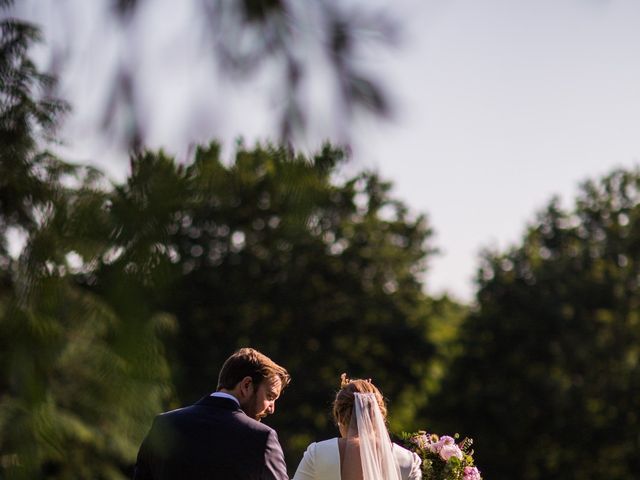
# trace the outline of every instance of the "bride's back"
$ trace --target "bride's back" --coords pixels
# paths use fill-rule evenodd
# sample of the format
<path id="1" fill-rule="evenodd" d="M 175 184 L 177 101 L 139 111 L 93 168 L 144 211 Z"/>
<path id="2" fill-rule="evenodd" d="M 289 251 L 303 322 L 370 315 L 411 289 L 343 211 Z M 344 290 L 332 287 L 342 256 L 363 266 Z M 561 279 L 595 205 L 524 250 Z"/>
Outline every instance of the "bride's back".
<path id="1" fill-rule="evenodd" d="M 340 460 L 340 468 L 341 480 L 364 480 L 361 460 L 360 457 L 360 447 L 359 440 L 355 438 L 346 439 L 341 437 L 338 441 Z"/>
<path id="2" fill-rule="evenodd" d="M 333 405 L 333 415 L 341 434 L 341 438 L 311 444 L 306 451 L 293 480 L 417 480 L 421 479 L 420 458 L 412 452 L 392 444 L 386 425 L 386 406 L 382 394 L 370 380 L 349 380 L 344 373 L 341 377 L 342 384 Z"/>

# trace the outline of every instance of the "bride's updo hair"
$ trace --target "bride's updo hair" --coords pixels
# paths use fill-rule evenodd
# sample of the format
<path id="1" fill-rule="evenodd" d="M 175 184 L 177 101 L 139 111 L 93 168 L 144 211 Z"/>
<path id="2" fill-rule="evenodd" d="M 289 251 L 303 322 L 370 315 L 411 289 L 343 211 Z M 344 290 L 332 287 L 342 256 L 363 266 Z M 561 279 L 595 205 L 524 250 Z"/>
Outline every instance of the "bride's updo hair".
<path id="1" fill-rule="evenodd" d="M 383 396 L 377 387 L 372 383 L 370 379 L 348 379 L 345 372 L 341 376 L 341 387 L 336 396 L 333 406 L 333 416 L 336 423 L 345 428 L 349 426 L 354 406 L 354 393 L 373 393 L 376 399 L 383 417 L 386 421 L 387 413 L 387 408 Z"/>

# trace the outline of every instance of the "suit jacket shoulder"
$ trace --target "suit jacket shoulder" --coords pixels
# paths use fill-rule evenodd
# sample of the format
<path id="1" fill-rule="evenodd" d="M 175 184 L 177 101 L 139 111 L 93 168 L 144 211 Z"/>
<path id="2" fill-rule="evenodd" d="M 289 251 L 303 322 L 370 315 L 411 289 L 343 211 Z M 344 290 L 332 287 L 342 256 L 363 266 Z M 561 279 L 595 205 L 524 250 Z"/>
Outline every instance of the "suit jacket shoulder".
<path id="1" fill-rule="evenodd" d="M 136 479 L 172 480 L 186 478 L 207 478 L 261 480 L 283 480 L 288 478 L 282 452 L 276 432 L 271 428 L 247 416 L 232 399 L 207 396 L 193 405 L 164 413 L 157 416 L 148 435 L 141 446 L 136 467 Z"/>

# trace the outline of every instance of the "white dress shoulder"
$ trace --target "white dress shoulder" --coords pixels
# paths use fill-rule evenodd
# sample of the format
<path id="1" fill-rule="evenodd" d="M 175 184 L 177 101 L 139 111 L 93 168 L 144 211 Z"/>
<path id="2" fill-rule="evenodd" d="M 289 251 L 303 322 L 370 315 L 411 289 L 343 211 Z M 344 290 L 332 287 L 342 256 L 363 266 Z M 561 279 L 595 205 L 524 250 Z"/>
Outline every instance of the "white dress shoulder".
<path id="1" fill-rule="evenodd" d="M 293 480 L 340 480 L 340 457 L 337 437 L 332 439 L 310 444 L 305 452 L 294 476 Z M 398 445 L 393 444 L 393 453 L 400 468 L 401 474 L 403 480 L 419 480 L 422 478 L 421 469 L 421 461 L 418 455 Z"/>

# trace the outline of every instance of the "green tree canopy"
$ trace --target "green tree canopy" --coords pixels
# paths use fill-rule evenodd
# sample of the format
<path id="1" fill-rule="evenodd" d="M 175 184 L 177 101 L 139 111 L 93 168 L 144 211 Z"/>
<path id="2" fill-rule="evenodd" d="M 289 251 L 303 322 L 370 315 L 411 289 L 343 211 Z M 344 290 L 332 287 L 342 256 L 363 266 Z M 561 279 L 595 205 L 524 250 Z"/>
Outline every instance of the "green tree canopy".
<path id="1" fill-rule="evenodd" d="M 424 217 L 412 215 L 403 203 L 389 196 L 389 185 L 370 172 L 337 181 L 343 153 L 328 146 L 312 158 L 292 157 L 288 150 L 271 147 L 239 148 L 231 164 L 222 163 L 218 145 L 198 149 L 193 165 L 179 166 L 162 154 L 142 153 L 133 159 L 133 173 L 127 184 L 116 190 L 112 209 L 146 220 L 134 227 L 143 235 L 148 231 L 162 232 L 155 247 L 173 265 L 172 282 L 157 301 L 157 308 L 170 312 L 177 319 L 178 333 L 167 342 L 179 403 L 190 402 L 215 389 L 218 370 L 225 358 L 238 347 L 249 345 L 259 348 L 287 367 L 295 380 L 279 403 L 282 411 L 272 418 L 294 464 L 308 441 L 335 433 L 329 414 L 331 398 L 339 385 L 339 374 L 372 376 L 390 398 L 397 425 L 413 420 L 417 404 L 424 402 L 428 365 L 435 349 L 429 337 L 429 303 L 420 278 L 431 250 L 427 243 L 431 232 Z"/>
<path id="2" fill-rule="evenodd" d="M 640 377 L 639 373 L 640 344 L 640 172 L 620 170 L 600 180 L 584 183 L 572 210 L 565 210 L 556 199 L 540 214 L 519 245 L 505 252 L 486 252 L 479 272 L 477 308 L 461 329 L 463 352 L 447 376 L 440 399 L 433 403 L 432 417 L 445 428 L 460 430 L 477 440 L 477 460 L 487 477 L 497 480 L 514 478 L 531 479 L 601 478 L 632 479 L 640 474 L 639 449 Z"/>

